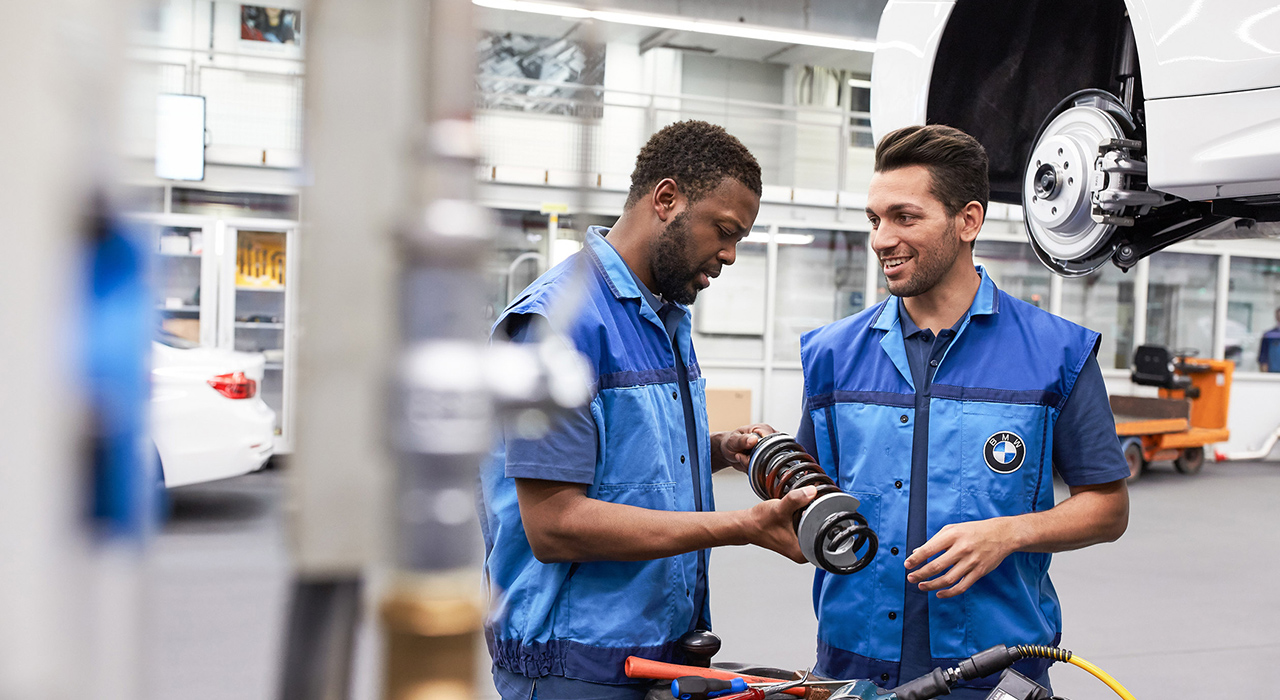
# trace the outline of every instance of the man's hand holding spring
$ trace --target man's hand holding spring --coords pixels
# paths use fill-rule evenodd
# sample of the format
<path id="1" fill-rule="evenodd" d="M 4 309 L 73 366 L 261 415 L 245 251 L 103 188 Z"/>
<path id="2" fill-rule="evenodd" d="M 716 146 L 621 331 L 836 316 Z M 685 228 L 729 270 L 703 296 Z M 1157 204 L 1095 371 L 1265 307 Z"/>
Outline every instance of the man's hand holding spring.
<path id="1" fill-rule="evenodd" d="M 808 505 L 816 497 L 818 487 L 808 486 L 788 493 L 784 498 L 764 500 L 745 511 L 739 511 L 747 516 L 746 529 L 748 536 L 748 543 L 769 549 L 785 556 L 798 563 L 802 563 L 806 561 L 801 551 L 794 527 L 794 514 Z"/>
<path id="2" fill-rule="evenodd" d="M 774 428 L 766 424 L 751 424 L 729 431 L 711 434 L 711 444 L 712 466 L 715 471 L 731 466 L 739 471 L 746 472 L 751 454 L 761 437 L 777 432 Z"/>

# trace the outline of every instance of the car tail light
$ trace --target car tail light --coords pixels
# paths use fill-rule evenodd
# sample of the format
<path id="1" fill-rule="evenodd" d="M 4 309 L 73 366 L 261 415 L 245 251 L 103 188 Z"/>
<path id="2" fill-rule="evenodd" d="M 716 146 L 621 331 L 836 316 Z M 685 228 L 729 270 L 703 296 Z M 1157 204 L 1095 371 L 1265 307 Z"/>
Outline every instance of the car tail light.
<path id="1" fill-rule="evenodd" d="M 257 381 L 247 377 L 243 372 L 235 372 L 218 375 L 208 381 L 208 384 L 221 394 L 231 399 L 248 399 L 256 396 Z"/>

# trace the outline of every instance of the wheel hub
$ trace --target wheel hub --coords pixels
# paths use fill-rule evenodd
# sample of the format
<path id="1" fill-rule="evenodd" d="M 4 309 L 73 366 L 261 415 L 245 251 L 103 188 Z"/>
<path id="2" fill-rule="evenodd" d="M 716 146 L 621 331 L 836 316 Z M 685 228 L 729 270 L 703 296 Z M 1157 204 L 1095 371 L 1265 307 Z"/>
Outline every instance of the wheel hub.
<path id="1" fill-rule="evenodd" d="M 1045 128 L 1032 152 L 1024 177 L 1023 198 L 1028 228 L 1035 241 L 1045 253 L 1057 259 L 1070 260 L 1085 258 L 1105 243 L 1115 226 L 1094 221 L 1091 215 L 1093 192 L 1106 187 L 1106 173 L 1094 170 L 1099 147 L 1110 140 L 1124 138 L 1125 134 L 1117 121 L 1108 113 L 1092 105 L 1077 105 L 1062 112 Z"/>
<path id="2" fill-rule="evenodd" d="M 1052 197 L 1056 193 L 1058 181 L 1058 172 L 1052 163 L 1043 163 L 1036 172 L 1034 180 L 1034 189 L 1036 194 L 1042 199 L 1047 199 Z"/>

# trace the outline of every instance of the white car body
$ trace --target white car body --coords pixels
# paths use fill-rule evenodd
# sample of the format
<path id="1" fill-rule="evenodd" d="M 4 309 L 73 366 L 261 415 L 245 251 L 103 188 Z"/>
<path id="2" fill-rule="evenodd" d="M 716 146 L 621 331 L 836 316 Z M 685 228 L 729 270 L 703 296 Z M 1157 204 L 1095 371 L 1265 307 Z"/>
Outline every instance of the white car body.
<path id="1" fill-rule="evenodd" d="M 1124 0 L 1099 0 L 1051 5 L 1048 0 L 1013 3 L 978 0 L 890 0 L 882 15 L 872 76 L 872 126 L 877 141 L 891 130 L 910 125 L 946 123 L 977 135 L 992 157 L 992 200 L 1025 205 L 1030 197 L 1025 186 L 1017 197 L 1010 176 L 1013 157 L 1021 158 L 1024 171 L 1033 150 L 1026 145 L 1027 129 L 1044 131 L 1046 98 L 1062 99 L 1081 88 L 1116 91 L 1082 76 L 1061 78 L 1037 67 L 1071 65 L 1045 54 L 1076 52 L 1082 65 L 1105 53 L 1116 64 L 1121 53 L 1109 37 L 1095 38 L 1099 24 L 1088 30 L 1053 21 L 1073 12 L 1097 22 L 1102 15 L 1127 16 L 1136 50 L 1138 95 L 1128 103 L 1143 143 L 1139 157 L 1148 166 L 1141 189 L 1189 201 L 1217 200 L 1215 226 L 1206 221 L 1193 236 L 1229 230 L 1245 237 L 1280 233 L 1273 217 L 1280 191 L 1280 6 L 1273 0 Z M 994 107 L 958 106 L 964 94 Z M 1253 217 L 1249 210 L 1264 200 L 1269 213 Z M 1236 231 L 1236 218 L 1247 219 L 1249 231 Z M 1125 212 L 1140 221 L 1150 209 Z M 1002 116 L 1016 125 L 1007 128 L 998 124 Z M 1104 58 L 1093 61 L 1094 78 Z M 1023 110 L 1039 99 L 1040 109 Z M 1137 261 L 1116 259 L 1125 268 Z"/>
<path id="2" fill-rule="evenodd" d="M 263 355 L 200 347 L 173 347 L 161 342 L 153 342 L 151 417 L 152 434 L 162 467 L 166 488 L 243 475 L 261 468 L 274 451 L 274 413 L 260 397 L 232 399 L 221 394 L 208 383 L 218 375 L 241 372 L 259 384 L 263 378 L 264 360 Z"/>

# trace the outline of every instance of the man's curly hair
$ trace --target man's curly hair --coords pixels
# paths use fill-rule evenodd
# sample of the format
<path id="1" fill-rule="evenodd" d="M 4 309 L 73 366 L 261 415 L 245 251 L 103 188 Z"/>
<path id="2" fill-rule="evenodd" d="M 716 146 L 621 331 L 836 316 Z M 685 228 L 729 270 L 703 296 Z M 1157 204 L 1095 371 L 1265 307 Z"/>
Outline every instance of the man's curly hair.
<path id="1" fill-rule="evenodd" d="M 652 190 L 655 185 L 665 178 L 673 178 L 681 192 L 691 202 L 698 200 L 716 188 L 727 178 L 733 178 L 759 196 L 762 192 L 760 167 L 756 159 L 738 139 L 719 126 L 702 121 L 691 120 L 672 123 L 654 134 L 640 151 L 631 178 L 632 182 L 625 208 L 629 208 Z"/>

